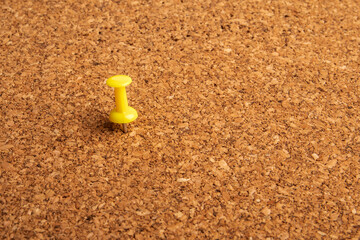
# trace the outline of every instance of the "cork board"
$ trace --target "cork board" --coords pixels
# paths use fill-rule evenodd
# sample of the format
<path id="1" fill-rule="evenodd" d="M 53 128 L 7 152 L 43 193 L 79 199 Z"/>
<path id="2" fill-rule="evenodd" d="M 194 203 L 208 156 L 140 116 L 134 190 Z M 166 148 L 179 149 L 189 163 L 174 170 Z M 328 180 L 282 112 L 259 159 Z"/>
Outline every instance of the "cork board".
<path id="1" fill-rule="evenodd" d="M 0 152 L 1 156 L 0 233 L 2 239 L 298 239 L 358 239 L 360 235 L 360 102 L 360 3 L 355 0 L 310 1 L 290 0 L 198 1 L 178 0 L 156 1 L 96 0 L 37 1 L 33 0 L 1 0 L 1 85 Z M 119 73 L 132 76 L 133 82 L 127 89 L 129 104 L 139 112 L 139 118 L 129 125 L 129 132 L 124 134 L 109 122 L 108 116 L 114 105 L 113 90 L 104 84 L 106 79 Z"/>

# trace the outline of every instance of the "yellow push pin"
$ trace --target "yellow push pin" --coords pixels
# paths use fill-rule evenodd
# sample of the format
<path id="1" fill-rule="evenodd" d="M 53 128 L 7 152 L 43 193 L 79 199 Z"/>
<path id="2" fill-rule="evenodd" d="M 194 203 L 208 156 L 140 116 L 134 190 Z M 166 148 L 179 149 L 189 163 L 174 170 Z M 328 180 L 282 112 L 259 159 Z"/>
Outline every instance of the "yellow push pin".
<path id="1" fill-rule="evenodd" d="M 128 102 L 125 87 L 129 85 L 132 81 L 131 77 L 124 75 L 117 75 L 107 79 L 106 84 L 111 87 L 114 87 L 116 107 L 111 111 L 109 118 L 111 122 L 116 123 L 122 124 L 123 131 L 126 133 L 127 131 L 127 124 L 135 120 L 138 116 L 137 112 L 133 107 L 128 106 Z"/>

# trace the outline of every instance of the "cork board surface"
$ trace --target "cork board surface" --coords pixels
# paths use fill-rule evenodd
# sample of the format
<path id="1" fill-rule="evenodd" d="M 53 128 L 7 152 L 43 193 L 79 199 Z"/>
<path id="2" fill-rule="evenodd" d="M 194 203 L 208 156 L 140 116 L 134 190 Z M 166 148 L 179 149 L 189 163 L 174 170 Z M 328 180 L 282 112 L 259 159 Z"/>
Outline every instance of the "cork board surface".
<path id="1" fill-rule="evenodd" d="M 182 0 L 150 1 L 101 0 L 1 0 L 1 85 L 0 152 L 1 156 L 0 235 L 2 239 L 292 239 L 358 239 L 360 235 L 360 21 L 360 3 L 356 0 L 307 1 L 299 0 L 278 1 L 242 0 L 194 1 Z M 107 119 L 114 104 L 113 89 L 105 85 L 105 79 L 118 74 L 130 75 L 134 81 L 127 89 L 129 105 L 138 110 L 139 118 L 129 125 L 129 132 L 124 134 Z"/>

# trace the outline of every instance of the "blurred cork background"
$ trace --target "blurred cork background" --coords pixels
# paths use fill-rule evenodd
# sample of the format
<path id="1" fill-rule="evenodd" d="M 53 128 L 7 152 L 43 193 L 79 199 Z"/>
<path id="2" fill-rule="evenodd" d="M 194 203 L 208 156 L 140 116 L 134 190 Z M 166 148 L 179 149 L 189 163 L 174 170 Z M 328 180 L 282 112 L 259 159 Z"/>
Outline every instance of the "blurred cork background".
<path id="1" fill-rule="evenodd" d="M 359 239 L 360 233 L 360 2 L 356 0 L 272 0 L 203 0 L 132 1 L 122 0 L 1 0 L 0 145 L 0 212 L 0 239 L 282 239 Z M 127 89 L 129 105 L 138 110 L 139 118 L 129 125 L 129 132 L 124 134 L 107 120 L 114 105 L 113 89 L 105 85 L 106 79 L 117 74 L 128 74 L 134 81 Z"/>

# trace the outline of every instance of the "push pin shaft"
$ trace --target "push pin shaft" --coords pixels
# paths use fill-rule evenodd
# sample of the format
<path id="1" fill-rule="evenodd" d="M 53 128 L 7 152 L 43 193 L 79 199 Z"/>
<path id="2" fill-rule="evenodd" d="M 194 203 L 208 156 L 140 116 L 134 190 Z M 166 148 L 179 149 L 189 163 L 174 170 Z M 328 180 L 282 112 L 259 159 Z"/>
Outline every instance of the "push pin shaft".
<path id="1" fill-rule="evenodd" d="M 125 112 L 128 107 L 128 104 L 126 91 L 125 87 L 117 87 L 114 89 L 115 95 L 115 97 L 116 111 L 121 112 Z"/>
<path id="2" fill-rule="evenodd" d="M 106 83 L 109 87 L 114 87 L 115 97 L 115 101 L 116 107 L 111 111 L 110 116 L 110 121 L 116 123 L 122 124 L 122 128 L 124 133 L 128 132 L 127 131 L 127 124 L 135 120 L 138 116 L 136 110 L 129 106 L 128 107 L 128 102 L 125 87 L 129 85 L 132 81 L 129 76 L 121 75 L 117 75 L 108 79 Z"/>

